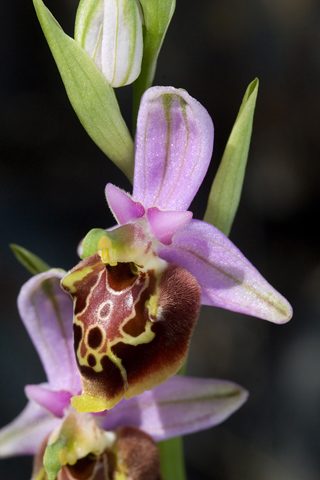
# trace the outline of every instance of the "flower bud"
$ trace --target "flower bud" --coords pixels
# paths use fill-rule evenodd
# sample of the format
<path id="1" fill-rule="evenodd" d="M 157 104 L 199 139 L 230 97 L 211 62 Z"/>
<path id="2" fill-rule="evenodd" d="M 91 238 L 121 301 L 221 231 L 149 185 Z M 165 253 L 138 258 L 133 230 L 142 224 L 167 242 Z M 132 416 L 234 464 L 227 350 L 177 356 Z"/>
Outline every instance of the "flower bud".
<path id="1" fill-rule="evenodd" d="M 82 261 L 64 277 L 61 284 L 63 289 L 70 294 L 74 301 L 74 347 L 82 384 L 82 394 L 71 399 L 72 405 L 80 412 L 96 412 L 110 409 L 124 397 L 128 399 L 164 382 L 179 370 L 186 358 L 190 339 L 199 311 L 201 297 L 200 288 L 194 277 L 180 266 L 166 262 L 158 258 L 151 248 L 150 242 L 143 243 L 143 235 L 137 224 L 128 224 L 109 232 L 110 236 L 100 241 L 106 247 Z M 117 235 L 120 239 L 127 238 L 129 229 L 134 230 L 132 244 L 125 249 L 121 244 L 117 246 Z"/>
<path id="2" fill-rule="evenodd" d="M 113 87 L 118 87 L 130 84 L 139 76 L 141 65 L 143 48 L 141 12 L 138 0 L 82 0 L 78 8 L 75 29 L 75 38 L 96 63 L 108 82 Z"/>

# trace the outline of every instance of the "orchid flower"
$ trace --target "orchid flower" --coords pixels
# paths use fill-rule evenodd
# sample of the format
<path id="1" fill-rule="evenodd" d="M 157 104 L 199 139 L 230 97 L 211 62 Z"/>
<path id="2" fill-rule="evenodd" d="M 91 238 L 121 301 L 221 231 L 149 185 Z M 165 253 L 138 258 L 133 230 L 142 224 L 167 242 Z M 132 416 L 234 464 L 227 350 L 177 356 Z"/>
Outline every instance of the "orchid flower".
<path id="1" fill-rule="evenodd" d="M 52 269 L 33 277 L 23 286 L 18 298 L 18 306 L 21 317 L 38 353 L 47 376 L 47 382 L 39 385 L 26 385 L 25 391 L 29 401 L 25 409 L 12 423 L 0 430 L 0 457 L 25 454 L 37 454 L 33 479 L 46 478 L 45 473 L 41 477 L 43 453 L 45 451 L 44 462 L 49 480 L 54 479 L 62 467 L 58 480 L 78 478 L 75 473 L 77 464 L 87 466 L 93 476 L 81 477 L 94 479 L 103 478 L 98 476 L 99 471 L 106 466 L 103 459 L 106 452 L 117 450 L 121 463 L 133 440 L 136 446 L 135 454 L 139 459 L 139 464 L 143 465 L 146 456 L 140 459 L 141 451 L 145 451 L 143 445 L 196 431 L 216 425 L 224 420 L 242 405 L 247 397 L 247 392 L 237 385 L 227 381 L 178 377 L 172 377 L 168 382 L 129 400 L 124 399 L 110 411 L 106 411 L 98 415 L 77 413 L 70 404 L 70 397 L 81 392 L 81 384 L 73 350 L 72 319 L 72 301 L 60 287 L 60 281 L 66 273 L 59 269 Z M 128 444 L 124 439 L 128 437 L 133 438 Z M 136 467 L 125 464 L 129 469 Z M 150 461 L 154 465 L 154 455 Z M 148 435 L 153 439 L 146 440 Z"/>
<path id="2" fill-rule="evenodd" d="M 289 321 L 292 315 L 291 305 L 261 275 L 227 237 L 212 225 L 192 218 L 192 214 L 188 208 L 199 188 L 206 173 L 211 159 L 213 146 L 213 126 L 212 121 L 206 109 L 186 92 L 172 87 L 152 87 L 145 93 L 142 100 L 137 124 L 134 180 L 132 197 L 110 183 L 106 188 L 106 195 L 109 206 L 119 224 L 144 222 L 145 233 L 152 243 L 153 251 L 162 259 L 179 265 L 191 273 L 196 279 L 201 288 L 202 296 L 202 304 L 211 305 L 254 316 L 279 324 Z"/>
<path id="3" fill-rule="evenodd" d="M 213 126 L 211 118 L 203 106 L 184 91 L 169 87 L 152 87 L 143 95 L 137 123 L 135 169 L 132 196 L 109 183 L 106 187 L 106 195 L 109 206 L 120 226 L 108 230 L 93 229 L 82 243 L 82 261 L 63 278 L 62 286 L 74 300 L 75 351 L 82 384 L 82 394 L 71 399 L 71 403 L 80 412 L 96 412 L 111 408 L 124 397 L 128 399 L 165 381 L 181 367 L 185 361 L 192 332 L 196 322 L 200 303 L 220 307 L 258 317 L 277 323 L 283 323 L 291 319 L 291 306 L 261 275 L 227 237 L 214 226 L 203 221 L 192 219 L 192 213 L 188 209 L 207 171 L 213 149 Z"/>

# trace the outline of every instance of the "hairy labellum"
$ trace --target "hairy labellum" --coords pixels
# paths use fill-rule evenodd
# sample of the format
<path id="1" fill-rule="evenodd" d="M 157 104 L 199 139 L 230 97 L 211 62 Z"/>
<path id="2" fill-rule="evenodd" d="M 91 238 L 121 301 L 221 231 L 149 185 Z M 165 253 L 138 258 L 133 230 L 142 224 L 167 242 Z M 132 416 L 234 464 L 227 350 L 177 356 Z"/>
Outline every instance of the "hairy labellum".
<path id="1" fill-rule="evenodd" d="M 74 346 L 82 384 L 82 394 L 72 398 L 71 403 L 80 412 L 96 412 L 111 408 L 123 398 L 129 398 L 162 383 L 179 370 L 185 360 L 191 335 L 198 315 L 201 298 L 200 287 L 192 275 L 181 267 L 174 264 L 168 264 L 153 254 L 153 260 L 145 266 L 131 262 L 108 263 L 108 256 L 102 250 L 81 262 L 63 278 L 62 286 L 74 299 Z M 157 262 L 161 265 L 158 269 Z"/>

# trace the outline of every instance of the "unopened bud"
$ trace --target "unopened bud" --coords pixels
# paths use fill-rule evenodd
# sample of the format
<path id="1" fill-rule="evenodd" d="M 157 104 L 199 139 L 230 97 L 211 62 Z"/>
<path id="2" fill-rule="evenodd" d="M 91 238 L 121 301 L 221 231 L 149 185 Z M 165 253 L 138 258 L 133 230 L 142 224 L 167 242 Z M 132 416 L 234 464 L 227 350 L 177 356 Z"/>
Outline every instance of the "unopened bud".
<path id="1" fill-rule="evenodd" d="M 143 47 L 141 13 L 139 3 L 135 0 L 82 0 L 78 7 L 75 30 L 75 38 L 92 58 L 102 72 L 109 84 L 114 87 L 118 87 L 130 84 L 139 76 L 141 66 Z"/>

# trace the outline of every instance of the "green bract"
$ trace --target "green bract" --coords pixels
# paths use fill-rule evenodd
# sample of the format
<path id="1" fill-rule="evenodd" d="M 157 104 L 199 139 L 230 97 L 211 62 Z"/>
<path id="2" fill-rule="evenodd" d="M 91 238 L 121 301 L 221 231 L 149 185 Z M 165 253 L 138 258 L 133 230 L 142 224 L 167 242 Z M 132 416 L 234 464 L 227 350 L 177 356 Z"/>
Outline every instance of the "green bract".
<path id="1" fill-rule="evenodd" d="M 35 275 L 47 271 L 51 268 L 47 263 L 42 260 L 36 255 L 24 248 L 16 244 L 10 244 L 10 248 L 11 248 L 17 260 L 33 275 Z"/>
<path id="2" fill-rule="evenodd" d="M 34 0 L 34 4 L 38 18 L 62 78 L 70 101 L 80 121 L 92 139 L 109 158 L 119 167 L 128 178 L 132 180 L 134 163 L 134 147 L 132 139 L 120 111 L 114 92 L 94 62 L 80 45 L 80 44 L 65 34 L 60 26 L 41 0 Z"/>
<path id="3" fill-rule="evenodd" d="M 258 90 L 259 81 L 256 78 L 248 87 L 246 91 L 237 117 L 229 138 L 218 170 L 212 185 L 208 201 L 207 209 L 205 213 L 204 220 L 220 229 L 225 235 L 229 235 L 239 203 L 241 194 L 245 171 L 248 155 L 252 130 L 253 118 Z"/>

